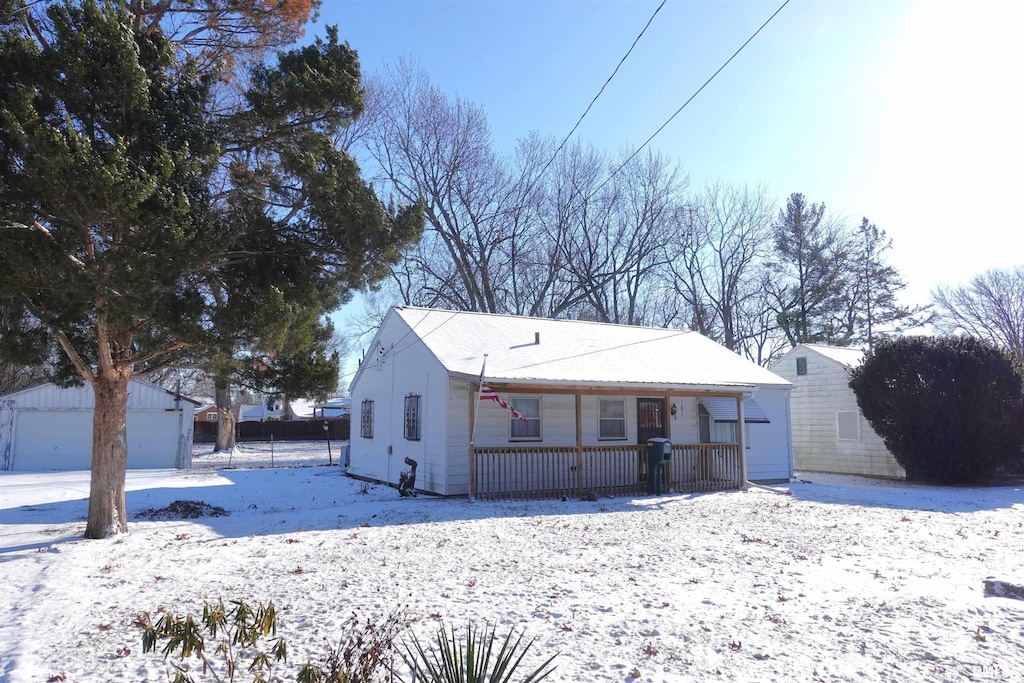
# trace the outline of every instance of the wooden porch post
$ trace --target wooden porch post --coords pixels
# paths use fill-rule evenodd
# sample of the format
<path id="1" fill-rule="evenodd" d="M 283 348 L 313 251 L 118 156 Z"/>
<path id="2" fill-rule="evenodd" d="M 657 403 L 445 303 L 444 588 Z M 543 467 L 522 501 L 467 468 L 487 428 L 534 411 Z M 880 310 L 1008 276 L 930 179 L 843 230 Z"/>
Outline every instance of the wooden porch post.
<path id="1" fill-rule="evenodd" d="M 469 420 L 468 424 L 469 428 L 468 459 L 468 474 L 469 478 L 468 493 L 468 497 L 470 501 L 475 500 L 476 492 L 476 471 L 474 435 L 475 404 L 474 395 L 474 387 L 472 383 L 467 384 L 468 391 L 469 409 Z"/>
<path id="2" fill-rule="evenodd" d="M 582 423 L 581 394 L 575 393 L 575 400 L 576 430 L 576 464 L 577 492 L 578 496 L 582 497 L 583 491 L 583 457 L 582 434 Z"/>
<path id="3" fill-rule="evenodd" d="M 667 393 L 664 398 L 663 418 L 665 438 L 672 440 L 672 431 L 671 429 L 673 417 L 671 413 L 672 397 Z M 666 471 L 665 475 L 667 478 L 668 484 L 667 489 L 671 492 L 672 474 L 672 460 L 670 460 L 662 466 Z"/>
<path id="4" fill-rule="evenodd" d="M 741 487 L 746 485 L 747 479 L 747 467 L 745 449 L 746 451 L 745 436 L 745 420 L 743 395 L 741 394 L 736 397 L 737 409 L 737 430 L 740 453 L 740 483 Z"/>

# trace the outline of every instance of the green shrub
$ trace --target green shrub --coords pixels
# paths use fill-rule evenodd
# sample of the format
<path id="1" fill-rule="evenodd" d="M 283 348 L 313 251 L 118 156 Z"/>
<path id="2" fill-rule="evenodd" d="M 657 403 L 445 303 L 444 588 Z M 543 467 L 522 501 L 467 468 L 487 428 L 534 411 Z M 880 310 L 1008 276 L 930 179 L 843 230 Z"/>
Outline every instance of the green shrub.
<path id="1" fill-rule="evenodd" d="M 264 683 L 271 676 L 273 665 L 288 658 L 285 639 L 276 637 L 277 617 L 273 602 L 260 603 L 255 609 L 240 600 L 230 601 L 231 608 L 226 608 L 222 599 L 215 604 L 205 602 L 202 617 L 198 622 L 191 616 L 166 614 L 153 622 L 148 612 L 141 615 L 136 622 L 143 630 L 143 653 L 156 651 L 159 642 L 166 641 L 161 654 L 166 658 L 178 653 L 181 661 L 194 657 L 201 663 L 203 674 L 208 674 L 217 682 L 234 681 L 236 672 L 248 662 L 247 670 L 252 674 L 254 683 Z M 195 683 L 187 666 L 172 661 L 171 666 L 175 669 L 174 683 Z M 206 642 L 206 636 L 216 643 L 211 654 Z"/>
<path id="2" fill-rule="evenodd" d="M 428 649 L 413 637 L 411 646 L 407 646 L 402 656 L 413 675 L 412 683 L 510 683 L 515 680 L 521 683 L 534 683 L 548 677 L 555 668 L 547 668 L 557 655 L 553 655 L 531 673 L 521 678 L 513 679 L 534 641 L 523 642 L 522 633 L 514 639 L 514 630 L 505 637 L 496 655 L 492 650 L 496 637 L 494 628 L 484 628 L 482 634 L 471 622 L 467 627 L 466 640 L 460 645 L 456 636 L 454 626 L 448 632 L 443 625 L 439 627 L 436 637 L 436 649 Z"/>
<path id="3" fill-rule="evenodd" d="M 906 472 L 908 480 L 948 484 L 972 484 L 988 481 L 1001 472 L 1019 465 L 1024 441 L 1024 373 L 1004 352 L 989 343 L 967 337 L 906 337 L 880 342 L 851 375 L 850 383 L 865 418 Z"/>

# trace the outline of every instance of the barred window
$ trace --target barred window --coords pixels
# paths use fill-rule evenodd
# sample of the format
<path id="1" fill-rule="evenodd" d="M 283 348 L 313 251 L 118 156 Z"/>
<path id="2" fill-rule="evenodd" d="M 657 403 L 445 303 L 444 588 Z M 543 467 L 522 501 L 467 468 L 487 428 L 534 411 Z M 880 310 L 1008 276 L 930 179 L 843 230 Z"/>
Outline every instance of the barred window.
<path id="1" fill-rule="evenodd" d="M 373 400 L 362 400 L 361 408 L 360 437 L 369 439 L 373 438 Z"/>
<path id="2" fill-rule="evenodd" d="M 404 435 L 406 440 L 417 441 L 421 439 L 421 395 L 411 394 L 405 397 L 404 424 Z"/>

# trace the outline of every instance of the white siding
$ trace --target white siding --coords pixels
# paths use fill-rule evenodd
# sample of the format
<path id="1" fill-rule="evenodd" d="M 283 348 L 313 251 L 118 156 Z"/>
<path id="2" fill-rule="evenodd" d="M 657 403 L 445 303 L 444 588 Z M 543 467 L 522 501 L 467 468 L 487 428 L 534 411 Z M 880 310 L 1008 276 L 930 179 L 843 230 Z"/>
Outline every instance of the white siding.
<path id="1" fill-rule="evenodd" d="M 448 382 L 447 373 L 426 347 L 401 318 L 392 312 L 387 316 L 381 329 L 368 351 L 352 388 L 352 410 L 350 460 L 349 473 L 366 478 L 397 484 L 401 472 L 407 469 L 404 459 L 408 457 L 418 462 L 416 489 L 450 496 L 447 466 Z M 421 439 L 417 441 L 406 440 L 404 433 L 404 400 L 407 394 L 418 394 L 421 398 Z M 374 400 L 374 438 L 362 438 L 360 429 L 363 400 Z"/>
<path id="2" fill-rule="evenodd" d="M 0 468 L 27 471 L 88 469 L 91 465 L 93 408 L 96 400 L 91 386 L 81 386 L 64 389 L 52 384 L 46 384 L 4 396 L 0 434 Z M 133 379 L 129 385 L 127 408 L 128 468 L 181 468 L 190 467 L 194 404 L 186 399 L 175 401 L 174 395 L 159 386 Z"/>
<path id="3" fill-rule="evenodd" d="M 87 470 L 91 465 L 92 437 L 92 410 L 18 410 L 15 420 L 12 469 L 18 471 Z M 175 412 L 161 411 L 131 411 L 127 418 L 128 456 L 127 463 L 128 469 L 161 468 L 174 468 L 178 459 L 178 416 Z"/>
<path id="4" fill-rule="evenodd" d="M 794 463 L 797 470 L 818 471 L 888 477 L 904 477 L 905 473 L 886 448 L 884 443 L 860 414 L 855 395 L 848 385 L 849 374 L 845 366 L 810 349 L 798 346 L 777 362 L 771 370 L 795 384 L 791 399 Z M 860 441 L 837 440 L 837 411 L 856 411 L 860 424 Z M 807 375 L 798 375 L 796 369 L 796 357 L 807 357 Z"/>
<path id="5" fill-rule="evenodd" d="M 793 468 L 789 437 L 788 395 L 786 389 L 767 387 L 761 389 L 755 396 L 772 423 L 750 425 L 750 446 L 747 452 L 748 464 L 748 478 L 755 481 L 788 481 L 792 476 Z M 509 415 L 493 402 L 484 402 L 477 419 L 476 445 L 482 447 L 512 446 L 533 444 L 547 446 L 575 446 L 575 399 L 574 395 L 542 395 L 542 442 L 512 442 L 509 437 Z M 449 471 L 452 476 L 452 491 L 463 494 L 468 492 L 469 390 L 466 382 L 451 382 L 449 386 Z M 598 396 L 586 395 L 581 397 L 583 445 L 637 444 L 637 396 L 624 396 L 626 412 L 626 438 L 622 440 L 600 440 L 598 430 Z M 676 417 L 669 416 L 669 433 L 673 443 L 696 443 L 700 440 L 697 416 L 698 405 L 696 397 L 674 397 L 669 401 L 677 407 Z M 500 397 L 506 400 L 517 395 L 531 395 L 502 392 Z"/>
<path id="6" fill-rule="evenodd" d="M 14 401 L 16 407 L 40 410 L 75 410 L 82 409 L 91 410 L 95 404 L 94 391 L 87 385 L 65 388 L 59 387 L 51 383 L 41 385 L 8 395 L 3 398 Z M 128 410 L 154 410 L 173 409 L 175 405 L 175 396 L 161 387 L 137 380 L 132 380 L 129 385 L 129 392 L 127 406 Z M 180 403 L 195 406 L 190 402 L 184 400 Z"/>
<path id="7" fill-rule="evenodd" d="M 790 447 L 789 422 L 790 399 L 787 390 L 769 387 L 761 387 L 755 395 L 756 402 L 761 406 L 769 420 L 770 424 L 756 423 L 749 424 L 749 447 L 746 452 L 747 458 L 747 479 L 756 482 L 767 482 L 788 481 L 793 475 L 792 451 Z"/>

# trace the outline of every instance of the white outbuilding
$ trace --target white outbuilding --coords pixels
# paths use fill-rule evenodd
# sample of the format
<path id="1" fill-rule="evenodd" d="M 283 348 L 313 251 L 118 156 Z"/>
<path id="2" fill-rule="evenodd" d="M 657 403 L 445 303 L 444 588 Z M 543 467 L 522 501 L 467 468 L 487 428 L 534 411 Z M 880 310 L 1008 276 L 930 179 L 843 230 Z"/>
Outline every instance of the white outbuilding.
<path id="1" fill-rule="evenodd" d="M 801 470 L 897 478 L 905 478 L 905 472 L 888 450 L 883 440 L 869 425 L 860 411 L 854 392 L 849 386 L 850 372 L 862 363 L 866 353 L 860 349 L 808 344 L 799 344 L 772 365 L 772 371 L 794 384 L 791 402 L 794 462 L 796 469 Z"/>
<path id="2" fill-rule="evenodd" d="M 94 395 L 90 386 L 65 388 L 49 383 L 0 397 L 0 469 L 22 471 L 85 470 L 91 467 Z M 130 381 L 127 410 L 128 469 L 159 468 L 188 468 L 191 464 L 191 447 L 195 401 L 145 381 L 134 379 Z"/>
<path id="3" fill-rule="evenodd" d="M 747 482 L 787 482 L 793 474 L 788 420 L 790 383 L 695 332 L 568 320 L 398 307 L 388 313 L 352 381 L 351 475 L 394 484 L 416 463 L 416 488 L 438 494 L 489 497 L 546 497 L 650 492 L 647 447 L 650 438 L 668 438 L 672 444 L 660 490 L 686 491 L 738 488 Z M 481 398 L 481 370 L 488 389 Z"/>

